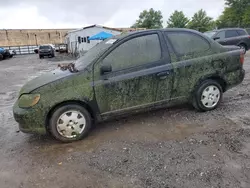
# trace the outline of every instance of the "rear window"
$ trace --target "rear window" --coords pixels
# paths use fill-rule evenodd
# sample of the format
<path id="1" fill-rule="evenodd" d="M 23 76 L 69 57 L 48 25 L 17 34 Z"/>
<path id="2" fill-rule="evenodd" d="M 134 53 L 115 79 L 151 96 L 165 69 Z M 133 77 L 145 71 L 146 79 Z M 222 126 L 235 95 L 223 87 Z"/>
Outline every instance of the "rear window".
<path id="1" fill-rule="evenodd" d="M 248 35 L 246 31 L 242 30 L 237 30 L 238 34 L 242 36 L 243 35 Z"/>
<path id="2" fill-rule="evenodd" d="M 228 38 L 235 37 L 239 36 L 239 35 L 236 30 L 227 30 L 225 33 L 225 37 Z"/>
<path id="3" fill-rule="evenodd" d="M 50 49 L 50 46 L 40 46 L 39 49 Z"/>

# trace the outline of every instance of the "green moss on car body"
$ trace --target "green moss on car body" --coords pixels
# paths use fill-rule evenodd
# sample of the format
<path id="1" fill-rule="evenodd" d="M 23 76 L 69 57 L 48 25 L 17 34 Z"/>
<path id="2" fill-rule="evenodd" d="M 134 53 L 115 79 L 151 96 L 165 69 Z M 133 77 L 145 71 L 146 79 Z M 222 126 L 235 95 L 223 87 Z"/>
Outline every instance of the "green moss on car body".
<path id="1" fill-rule="evenodd" d="M 226 87 L 225 90 L 238 84 L 243 80 L 244 76 L 242 65 L 240 62 L 240 51 L 236 49 L 229 51 L 226 50 L 214 41 L 210 41 L 211 48 L 203 52 L 186 54 L 179 54 L 174 52 L 172 48 L 166 48 L 167 42 L 164 43 L 163 36 L 161 41 L 162 49 L 162 55 L 159 61 L 151 60 L 158 65 L 152 63 L 144 66 L 138 65 L 134 67 L 120 70 L 116 70 L 108 74 L 101 74 L 100 70 L 103 65 L 103 59 L 122 42 L 127 40 L 130 35 L 125 35 L 124 38 L 119 39 L 117 43 L 104 50 L 98 49 L 98 55 L 94 54 L 95 58 L 90 58 L 90 62 L 83 62 L 79 65 L 80 69 L 78 72 L 63 71 L 59 69 L 53 71 L 28 82 L 20 91 L 19 97 L 26 94 L 39 94 L 40 96 L 38 103 L 28 108 L 21 108 L 16 101 L 13 109 L 15 118 L 23 132 L 29 132 L 45 133 L 48 120 L 55 107 L 68 101 L 89 105 L 92 111 L 95 115 L 92 117 L 99 117 L 99 120 L 103 120 L 109 117 L 124 113 L 128 114 L 147 109 L 170 106 L 181 103 L 188 102 L 193 94 L 195 89 L 203 80 L 213 78 L 218 78 L 225 82 Z M 118 68 L 123 66 L 124 62 L 117 58 L 118 64 Z M 162 30 L 157 30 L 153 31 L 143 31 L 147 34 L 150 33 L 158 33 Z M 141 61 L 139 53 L 135 60 Z M 166 75 L 162 75 L 158 73 L 166 73 Z M 140 34 L 135 33 L 136 36 Z"/>

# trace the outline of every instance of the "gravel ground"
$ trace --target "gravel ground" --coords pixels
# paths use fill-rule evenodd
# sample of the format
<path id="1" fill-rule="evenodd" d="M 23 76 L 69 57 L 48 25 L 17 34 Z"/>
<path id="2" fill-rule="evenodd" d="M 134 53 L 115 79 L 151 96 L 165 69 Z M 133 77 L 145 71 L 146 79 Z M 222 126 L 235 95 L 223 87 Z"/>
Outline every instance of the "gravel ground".
<path id="1" fill-rule="evenodd" d="M 187 106 L 176 107 L 137 115 L 97 125 L 87 138 L 78 142 L 67 144 L 60 143 L 49 137 L 24 134 L 18 131 L 18 127 L 12 116 L 12 106 L 22 85 L 28 80 L 56 67 L 58 63 L 71 62 L 70 58 L 61 56 L 54 59 L 38 59 L 37 55 L 17 56 L 8 60 L 0 61 L 0 145 L 0 188 L 57 188 L 92 187 L 96 188 L 115 187 L 148 187 L 181 188 L 185 187 L 196 188 L 205 187 L 250 188 L 250 73 L 250 52 L 246 58 L 245 64 L 246 76 L 242 84 L 224 94 L 224 100 L 219 108 L 211 112 L 199 113 Z"/>

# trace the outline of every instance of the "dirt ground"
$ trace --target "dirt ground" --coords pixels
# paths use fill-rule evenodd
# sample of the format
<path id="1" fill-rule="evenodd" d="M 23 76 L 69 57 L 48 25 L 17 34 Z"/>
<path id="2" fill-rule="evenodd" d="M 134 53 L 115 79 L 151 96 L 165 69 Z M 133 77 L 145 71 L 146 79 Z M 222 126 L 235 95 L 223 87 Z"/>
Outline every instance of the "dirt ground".
<path id="1" fill-rule="evenodd" d="M 22 85 L 28 80 L 56 67 L 57 63 L 68 62 L 59 57 L 55 59 L 38 59 L 37 55 L 17 56 L 8 60 L 0 61 L 0 188 L 82 188 L 131 187 L 135 188 L 139 187 L 190 188 L 217 188 L 221 187 L 232 188 L 250 188 L 250 73 L 250 52 L 246 58 L 245 64 L 246 76 L 242 84 L 226 92 L 221 106 L 212 112 L 199 113 L 188 106 L 177 107 L 150 112 L 97 125 L 86 139 L 71 144 L 63 144 L 47 136 L 40 136 L 25 134 L 18 131 L 18 126 L 12 116 L 12 106 Z"/>

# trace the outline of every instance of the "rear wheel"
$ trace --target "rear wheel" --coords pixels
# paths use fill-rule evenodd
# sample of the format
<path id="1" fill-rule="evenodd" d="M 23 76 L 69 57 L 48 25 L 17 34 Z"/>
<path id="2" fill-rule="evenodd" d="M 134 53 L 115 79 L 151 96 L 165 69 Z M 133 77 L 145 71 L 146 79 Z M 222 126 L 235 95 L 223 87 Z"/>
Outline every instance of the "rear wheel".
<path id="1" fill-rule="evenodd" d="M 79 140 L 85 137 L 88 133 L 92 125 L 92 122 L 91 117 L 88 111 L 83 107 L 78 105 L 72 104 L 67 104 L 63 106 L 56 109 L 53 113 L 51 118 L 49 122 L 49 127 L 52 134 L 55 138 L 61 141 L 65 142 L 69 142 Z"/>
<path id="2" fill-rule="evenodd" d="M 202 111 L 209 111 L 215 109 L 219 104 L 222 98 L 223 94 L 222 88 L 220 84 L 214 80 L 209 79 L 201 83 L 200 85 L 194 94 L 193 99 L 193 105 L 197 110 Z"/>
<path id="3" fill-rule="evenodd" d="M 246 45 L 244 44 L 240 44 L 239 47 L 243 50 L 244 54 L 246 53 L 247 49 Z"/>

